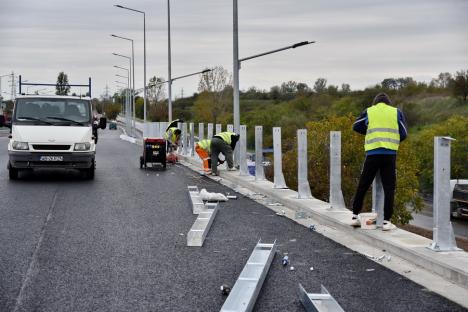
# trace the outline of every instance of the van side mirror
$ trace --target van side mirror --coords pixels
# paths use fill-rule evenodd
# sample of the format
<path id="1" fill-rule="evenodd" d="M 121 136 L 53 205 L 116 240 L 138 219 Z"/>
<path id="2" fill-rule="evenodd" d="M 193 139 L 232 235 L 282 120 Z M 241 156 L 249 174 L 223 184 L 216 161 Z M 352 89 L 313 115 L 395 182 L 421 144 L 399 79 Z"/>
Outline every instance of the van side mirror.
<path id="1" fill-rule="evenodd" d="M 102 129 L 106 129 L 107 125 L 107 119 L 105 117 L 101 117 L 99 121 L 99 128 Z"/>
<path id="2" fill-rule="evenodd" d="M 2 115 L 0 115 L 0 127 L 4 127 L 5 125 L 5 117 Z"/>

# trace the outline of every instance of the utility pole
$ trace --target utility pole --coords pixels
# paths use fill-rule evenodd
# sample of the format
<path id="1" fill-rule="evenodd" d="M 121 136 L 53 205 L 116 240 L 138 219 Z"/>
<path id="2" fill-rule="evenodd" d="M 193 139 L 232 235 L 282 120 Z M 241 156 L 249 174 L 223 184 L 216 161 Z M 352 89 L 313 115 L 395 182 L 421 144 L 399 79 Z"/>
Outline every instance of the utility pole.
<path id="1" fill-rule="evenodd" d="M 172 87 L 171 66 L 171 32 L 170 11 L 170 0 L 167 0 L 168 28 L 168 118 L 170 123 L 172 120 Z"/>
<path id="2" fill-rule="evenodd" d="M 15 75 L 13 71 L 12 70 L 11 77 L 11 100 L 14 100 L 16 97 L 16 90 Z"/>

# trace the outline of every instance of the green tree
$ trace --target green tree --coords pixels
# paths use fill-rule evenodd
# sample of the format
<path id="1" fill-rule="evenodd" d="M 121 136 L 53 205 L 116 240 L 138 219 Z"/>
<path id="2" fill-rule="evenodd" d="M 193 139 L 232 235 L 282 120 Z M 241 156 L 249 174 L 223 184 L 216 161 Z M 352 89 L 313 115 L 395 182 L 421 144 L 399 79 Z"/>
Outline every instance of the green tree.
<path id="1" fill-rule="evenodd" d="M 68 95 L 70 91 L 70 86 L 68 80 L 68 76 L 63 71 L 58 74 L 56 86 L 56 95 Z"/>
<path id="2" fill-rule="evenodd" d="M 324 93 L 326 90 L 327 84 L 327 80 L 324 78 L 319 78 L 315 81 L 313 89 L 316 93 Z"/>
<path id="3" fill-rule="evenodd" d="M 320 121 L 307 123 L 308 137 L 308 177 L 313 195 L 317 198 L 328 202 L 329 195 L 329 141 L 330 131 L 341 131 L 342 135 L 342 188 L 346 206 L 351 207 L 354 194 L 358 183 L 365 154 L 363 147 L 364 137 L 352 131 L 352 125 L 355 119 L 352 115 L 341 117 L 330 117 Z M 419 182 L 417 178 L 418 164 L 416 154 L 407 143 L 403 142 L 400 147 L 397 165 L 398 179 L 395 200 L 393 222 L 404 224 L 408 223 L 411 218 L 411 210 L 421 210 L 422 204 L 419 194 Z M 283 162 L 285 179 L 290 187 L 297 190 L 297 142 L 295 148 L 285 153 Z M 369 192 L 365 202 L 364 211 L 371 209 L 371 197 Z"/>
<path id="4" fill-rule="evenodd" d="M 106 103 L 104 110 L 106 117 L 110 120 L 115 120 L 120 113 L 121 109 L 121 105 L 117 103 Z"/>
<path id="5" fill-rule="evenodd" d="M 463 102 L 467 102 L 468 92 L 468 70 L 460 70 L 462 71 L 457 71 L 451 83 L 451 87 L 453 94 L 455 97 L 459 97 Z"/>

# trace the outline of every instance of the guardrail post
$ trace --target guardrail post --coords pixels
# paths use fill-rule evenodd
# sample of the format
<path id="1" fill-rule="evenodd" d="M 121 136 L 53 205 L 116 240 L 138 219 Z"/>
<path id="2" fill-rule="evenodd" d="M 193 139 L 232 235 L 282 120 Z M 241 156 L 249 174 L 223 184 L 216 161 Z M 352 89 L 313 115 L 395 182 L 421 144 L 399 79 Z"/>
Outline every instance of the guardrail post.
<path id="1" fill-rule="evenodd" d="M 234 128 L 232 124 L 228 124 L 227 127 L 227 131 L 230 132 L 234 132 Z"/>
<path id="2" fill-rule="evenodd" d="M 256 181 L 265 180 L 264 170 L 263 163 L 263 127 L 261 126 L 255 126 L 255 179 Z"/>
<path id="3" fill-rule="evenodd" d="M 279 189 L 285 189 L 287 188 L 284 177 L 282 169 L 282 155 L 281 132 L 281 127 L 273 127 L 273 137 L 274 159 L 274 188 Z"/>
<path id="4" fill-rule="evenodd" d="M 380 172 L 378 171 L 373 182 L 372 189 L 372 212 L 376 213 L 377 215 L 376 226 L 380 228 L 383 224 L 384 212 L 384 194 L 383 187 L 381 179 Z"/>
<path id="5" fill-rule="evenodd" d="M 307 129 L 297 129 L 298 149 L 298 199 L 309 199 L 313 198 L 308 180 L 307 152 Z"/>
<path id="6" fill-rule="evenodd" d="M 164 137 L 164 135 L 166 132 L 166 130 L 168 126 L 168 122 L 160 122 L 160 125 L 161 137 Z"/>
<path id="7" fill-rule="evenodd" d="M 249 175 L 247 163 L 247 126 L 245 125 L 241 125 L 240 127 L 239 150 L 240 155 L 239 158 L 240 171 L 240 175 Z"/>
<path id="8" fill-rule="evenodd" d="M 181 137 L 182 147 L 182 153 L 183 155 L 187 155 L 188 154 L 188 150 L 187 145 L 188 145 L 187 132 L 187 123 L 183 122 L 185 123 L 182 123 L 182 127 L 181 131 L 182 131 Z"/>
<path id="9" fill-rule="evenodd" d="M 434 137 L 434 184 L 433 215 L 434 228 L 433 229 L 433 241 L 429 248 L 435 251 L 456 251 L 460 250 L 456 245 L 454 233 L 450 217 L 451 212 L 450 209 L 451 190 L 450 185 L 451 159 L 451 141 L 455 139 L 448 137 Z"/>
<path id="10" fill-rule="evenodd" d="M 182 154 L 183 137 L 182 128 L 182 122 L 178 122 L 177 124 L 177 128 L 181 130 L 180 138 L 179 142 L 179 146 L 177 150 L 178 153 Z"/>
<path id="11" fill-rule="evenodd" d="M 194 139 L 195 132 L 194 127 L 194 123 L 190 123 L 189 125 L 190 137 L 190 145 L 189 143 L 190 151 L 190 156 L 193 157 L 195 156 Z"/>
<path id="12" fill-rule="evenodd" d="M 213 123 L 208 123 L 207 126 L 207 139 L 211 139 L 213 136 Z"/>
<path id="13" fill-rule="evenodd" d="M 199 141 L 203 140 L 204 138 L 204 123 L 199 123 L 198 130 L 199 130 L 199 134 L 198 137 Z"/>
<path id="14" fill-rule="evenodd" d="M 341 182 L 341 131 L 331 131 L 330 134 L 330 194 L 329 201 L 332 208 L 337 208 L 342 209 L 346 207 L 344 202 L 344 198 L 342 193 Z"/>
<path id="15" fill-rule="evenodd" d="M 220 124 L 216 124 L 216 129 L 215 134 L 218 134 L 222 132 L 222 125 Z"/>

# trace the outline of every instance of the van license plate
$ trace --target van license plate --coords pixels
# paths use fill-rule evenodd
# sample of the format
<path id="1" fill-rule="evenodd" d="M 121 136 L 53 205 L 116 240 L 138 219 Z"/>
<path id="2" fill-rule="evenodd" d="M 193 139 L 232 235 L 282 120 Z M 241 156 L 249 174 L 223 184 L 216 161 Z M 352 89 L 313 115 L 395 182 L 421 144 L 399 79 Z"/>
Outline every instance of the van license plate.
<path id="1" fill-rule="evenodd" d="M 63 161 L 63 156 L 41 156 L 40 159 L 40 161 Z"/>

